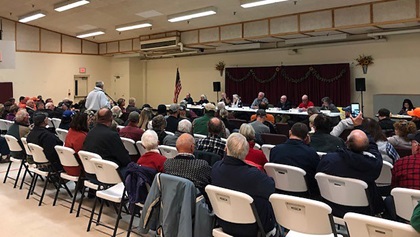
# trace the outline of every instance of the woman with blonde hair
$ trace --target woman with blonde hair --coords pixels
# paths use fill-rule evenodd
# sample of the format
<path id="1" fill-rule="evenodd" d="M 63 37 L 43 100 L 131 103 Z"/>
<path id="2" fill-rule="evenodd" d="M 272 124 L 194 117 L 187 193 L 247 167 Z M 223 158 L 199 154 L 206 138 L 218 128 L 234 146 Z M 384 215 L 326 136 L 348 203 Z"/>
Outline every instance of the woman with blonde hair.
<path id="1" fill-rule="evenodd" d="M 388 137 L 388 141 L 395 147 L 405 148 L 407 149 L 411 149 L 411 142 L 407 135 L 416 132 L 416 127 L 415 123 L 410 121 L 403 120 L 395 123 L 394 124 L 395 135 L 391 137 Z"/>
<path id="2" fill-rule="evenodd" d="M 147 130 L 149 121 L 152 119 L 153 115 L 151 110 L 147 108 L 145 108 L 141 111 L 139 121 L 139 127 L 144 130 Z"/>

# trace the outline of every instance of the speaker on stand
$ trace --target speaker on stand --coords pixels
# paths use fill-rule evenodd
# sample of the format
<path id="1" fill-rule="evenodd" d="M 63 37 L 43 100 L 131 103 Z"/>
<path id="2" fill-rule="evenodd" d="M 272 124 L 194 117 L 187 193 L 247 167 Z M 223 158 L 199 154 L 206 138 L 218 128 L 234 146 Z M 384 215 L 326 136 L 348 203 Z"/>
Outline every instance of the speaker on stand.
<path id="1" fill-rule="evenodd" d="M 355 78 L 355 85 L 356 91 L 360 91 L 361 93 L 361 112 L 363 113 L 364 104 L 363 103 L 363 91 L 367 91 L 366 90 L 365 78 Z"/>
<path id="2" fill-rule="evenodd" d="M 218 92 L 222 91 L 221 90 L 221 83 L 219 82 L 213 82 L 213 91 L 216 92 L 217 92 L 217 102 L 219 101 L 218 96 Z"/>

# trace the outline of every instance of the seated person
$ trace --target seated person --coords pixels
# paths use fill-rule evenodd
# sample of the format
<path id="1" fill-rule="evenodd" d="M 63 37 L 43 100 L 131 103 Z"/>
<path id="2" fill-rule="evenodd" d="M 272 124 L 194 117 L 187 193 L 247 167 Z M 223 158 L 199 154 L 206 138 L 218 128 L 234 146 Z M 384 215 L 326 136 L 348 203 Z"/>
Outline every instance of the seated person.
<path id="1" fill-rule="evenodd" d="M 394 126 L 393 126 L 395 122 L 390 119 L 390 112 L 389 110 L 385 108 L 381 108 L 378 112 L 378 116 L 379 124 L 383 131 L 384 132 L 394 131 Z"/>
<path id="2" fill-rule="evenodd" d="M 365 133 L 361 130 L 356 129 L 352 131 L 348 137 L 346 142 L 347 148 L 342 150 L 324 155 L 320 161 L 316 172 L 322 172 L 326 174 L 348 178 L 352 178 L 361 180 L 367 183 L 370 202 L 371 203 L 374 214 L 381 213 L 384 209 L 384 205 L 383 200 L 377 189 L 375 181 L 379 176 L 382 168 L 382 158 L 379 152 L 376 144 L 373 139 L 369 139 Z M 371 207 L 353 207 L 340 205 L 324 200 L 332 209 L 333 216 L 343 217 L 346 212 L 354 212 L 369 215 L 371 214 Z"/>
<path id="3" fill-rule="evenodd" d="M 161 115 L 158 115 L 152 119 L 152 128 L 158 135 L 159 140 L 159 144 L 163 144 L 163 141 L 167 134 L 165 131 L 166 126 L 166 122 L 165 118 Z"/>
<path id="4" fill-rule="evenodd" d="M 194 104 L 193 100 L 190 93 L 187 93 L 185 98 L 184 99 L 187 103 L 188 104 Z"/>
<path id="5" fill-rule="evenodd" d="M 192 126 L 191 122 L 187 119 L 183 119 L 178 123 L 178 127 L 177 131 L 175 131 L 174 135 L 172 135 L 168 134 L 163 140 L 163 145 L 171 146 L 175 147 L 176 146 L 176 142 L 180 135 L 184 133 L 186 133 L 191 134 L 192 130 Z"/>
<path id="6" fill-rule="evenodd" d="M 287 97 L 286 95 L 282 95 L 280 99 L 280 102 L 277 107 L 281 109 L 282 110 L 288 110 L 292 108 L 292 104 L 288 99 L 287 101 Z"/>
<path id="7" fill-rule="evenodd" d="M 267 234 L 266 236 L 273 236 L 276 231 L 276 221 L 274 217 L 272 207 L 269 201 L 269 196 L 275 192 L 275 185 L 273 179 L 254 167 L 246 164 L 244 161 L 249 149 L 249 145 L 244 136 L 238 133 L 232 133 L 227 140 L 227 157 L 220 161 L 216 162 L 213 166 L 211 173 L 212 185 L 245 193 L 251 196 L 254 200 L 255 206 L 264 229 Z M 257 236 L 258 229 L 256 224 L 235 224 L 218 219 L 218 222 L 225 233 L 235 236 L 253 236 L 251 237 Z"/>
<path id="8" fill-rule="evenodd" d="M 141 138 L 144 132 L 144 130 L 143 129 L 138 127 L 140 116 L 138 112 L 134 111 L 131 111 L 128 117 L 128 125 L 123 128 L 119 130 L 119 133 L 120 137 L 130 138 L 131 139 L 135 142 L 139 141 Z"/>
<path id="9" fill-rule="evenodd" d="M 241 134 L 246 138 L 249 145 L 249 148 L 248 153 L 245 158 L 245 162 L 256 167 L 265 173 L 264 169 L 264 165 L 268 162 L 267 159 L 262 151 L 254 149 L 255 143 L 255 132 L 252 126 L 248 124 L 245 123 L 241 125 L 239 132 Z"/>
<path id="10" fill-rule="evenodd" d="M 167 131 L 174 133 L 177 129 L 179 121 L 179 107 L 181 107 L 177 104 L 171 104 L 169 108 L 169 116 L 166 117 L 166 121 L 167 125 L 165 129 Z"/>
<path id="11" fill-rule="evenodd" d="M 250 107 L 254 109 L 257 109 L 260 103 L 264 102 L 264 103 L 268 105 L 269 103 L 268 99 L 266 98 L 264 93 L 263 92 L 259 92 L 257 98 L 256 97 Z"/>
<path id="12" fill-rule="evenodd" d="M 266 121 L 268 121 L 274 124 L 275 123 L 275 119 L 273 115 L 271 114 L 266 114 L 266 117 L 267 115 Z M 268 108 L 268 104 L 264 103 L 266 102 L 262 102 L 258 105 L 258 109 L 260 109 L 267 110 Z M 256 118 L 256 114 L 253 114 L 250 119 L 250 121 L 254 121 Z"/>
<path id="13" fill-rule="evenodd" d="M 401 115 L 407 115 L 407 112 L 410 111 L 414 110 L 414 108 L 413 104 L 410 99 L 404 99 L 403 103 L 402 108 L 399 112 L 398 114 Z"/>
<path id="14" fill-rule="evenodd" d="M 11 151 L 10 153 L 13 158 L 19 159 L 23 159 L 26 157 L 26 153 L 23 145 L 21 141 L 21 137 L 26 137 L 29 133 L 30 132 L 29 123 L 29 114 L 25 111 L 27 110 L 20 110 L 16 112 L 15 121 L 7 131 L 7 135 L 10 135 L 14 137 L 18 140 L 18 142 L 22 149 L 22 151 L 20 152 Z M 2 154 L 3 156 L 3 152 L 0 152 Z"/>
<path id="15" fill-rule="evenodd" d="M 395 134 L 391 137 L 388 137 L 388 141 L 395 147 L 405 148 L 407 149 L 411 149 L 411 144 L 410 140 L 407 136 L 408 134 L 412 134 L 416 132 L 416 126 L 413 122 L 404 120 L 394 123 Z"/>
<path id="16" fill-rule="evenodd" d="M 314 104 L 311 100 L 310 102 L 307 95 L 303 95 L 302 97 L 302 101 L 298 106 L 298 108 L 304 110 L 302 111 L 306 111 L 308 108 L 313 107 L 314 107 Z"/>
<path id="17" fill-rule="evenodd" d="M 332 101 L 329 97 L 325 97 L 321 99 L 322 103 L 322 105 L 320 109 L 323 110 L 330 110 L 332 112 L 340 112 L 337 108 L 332 102 Z"/>
<path id="18" fill-rule="evenodd" d="M 197 150 L 198 150 L 215 153 L 222 157 L 224 156 L 225 145 L 225 141 L 222 141 L 219 135 L 223 132 L 224 128 L 223 123 L 219 118 L 214 117 L 213 116 L 208 123 L 208 136 L 197 141 Z"/>
<path id="19" fill-rule="evenodd" d="M 231 107 L 235 108 L 242 107 L 242 103 L 240 98 L 239 95 L 235 94 L 234 93 L 232 97 L 233 99 L 231 105 Z"/>
<path id="20" fill-rule="evenodd" d="M 314 125 L 315 133 L 311 137 L 310 146 L 314 148 L 318 152 L 334 152 L 338 149 L 346 148 L 344 142 L 341 138 L 330 135 L 332 125 L 330 117 L 323 114 L 318 114 L 314 120 Z"/>
<path id="21" fill-rule="evenodd" d="M 260 109 L 256 112 L 257 117 L 255 121 L 250 123 L 250 124 L 253 128 L 254 129 L 256 138 L 255 141 L 260 144 L 260 145 L 264 143 L 264 142 L 261 137 L 261 134 L 264 133 L 270 133 L 270 128 L 263 123 L 267 120 L 266 119 L 267 115 L 265 111 L 266 110 Z"/>
<path id="22" fill-rule="evenodd" d="M 71 148 L 75 151 L 76 155 L 75 156 L 77 160 L 81 162 L 77 154 L 82 148 L 88 132 L 89 132 L 88 123 L 88 114 L 84 113 L 77 113 L 72 120 L 70 124 L 70 128 L 66 137 L 65 142 L 65 147 Z M 76 167 L 68 167 L 64 166 L 64 170 L 65 170 L 67 174 L 74 176 L 79 176 L 83 167 L 80 165 Z"/>
<path id="23" fill-rule="evenodd" d="M 74 113 L 70 110 L 65 110 L 62 115 L 61 121 L 59 127 L 61 129 L 69 130 L 70 128 L 70 124 L 72 120 Z"/>
<path id="24" fill-rule="evenodd" d="M 207 99 L 206 95 L 202 94 L 200 97 L 200 99 L 197 103 L 196 101 L 196 105 L 200 105 L 209 103 L 209 101 Z"/>
<path id="25" fill-rule="evenodd" d="M 231 100 L 229 98 L 224 91 L 223 93 L 222 91 L 221 96 L 221 100 L 220 98 L 219 102 L 224 102 L 225 105 L 228 106 L 231 104 Z"/>
<path id="26" fill-rule="evenodd" d="M 141 138 L 142 146 L 146 149 L 146 153 L 141 156 L 140 157 L 137 161 L 137 164 L 150 168 L 152 168 L 158 171 L 159 172 L 164 172 L 164 164 L 166 160 L 166 157 L 161 155 L 158 149 L 158 136 L 155 131 L 151 130 L 146 130 Z"/>

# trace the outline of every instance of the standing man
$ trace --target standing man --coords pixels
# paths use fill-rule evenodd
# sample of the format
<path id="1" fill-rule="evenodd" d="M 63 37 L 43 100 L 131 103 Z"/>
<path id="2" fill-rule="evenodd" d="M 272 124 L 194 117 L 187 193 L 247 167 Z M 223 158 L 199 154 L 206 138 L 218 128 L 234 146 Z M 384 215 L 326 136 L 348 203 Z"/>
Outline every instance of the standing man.
<path id="1" fill-rule="evenodd" d="M 87 109 L 95 112 L 102 108 L 107 107 L 109 108 L 110 106 L 108 99 L 103 90 L 104 83 L 102 81 L 98 81 L 97 83 L 96 81 L 95 87 L 88 95 L 86 99 L 86 103 L 85 105 Z"/>
<path id="2" fill-rule="evenodd" d="M 308 108 L 313 107 L 314 107 L 314 104 L 311 100 L 310 102 L 307 95 L 303 95 L 302 97 L 302 101 L 299 105 L 298 108 L 304 110 L 305 112 Z"/>
<path id="3" fill-rule="evenodd" d="M 251 104 L 251 108 L 256 109 L 258 109 L 259 104 L 262 102 L 267 103 L 265 104 L 269 104 L 269 102 L 267 98 L 265 98 L 265 94 L 263 92 L 259 92 L 258 95 L 258 97 L 254 99 L 253 103 Z"/>

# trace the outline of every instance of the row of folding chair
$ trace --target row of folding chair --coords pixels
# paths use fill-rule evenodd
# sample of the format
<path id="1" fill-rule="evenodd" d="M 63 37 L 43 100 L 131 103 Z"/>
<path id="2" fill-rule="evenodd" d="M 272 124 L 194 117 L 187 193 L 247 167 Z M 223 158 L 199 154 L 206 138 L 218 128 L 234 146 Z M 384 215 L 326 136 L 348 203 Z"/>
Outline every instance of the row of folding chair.
<path id="1" fill-rule="evenodd" d="M 3 133 L 4 135 L 14 123 L 14 121 L 4 120 L 6 119 L 0 119 L 0 135 L 1 133 L 3 137 Z"/>
<path id="2" fill-rule="evenodd" d="M 121 137 L 121 139 L 126 149 L 129 153 L 130 157 L 132 155 L 136 155 L 140 156 L 147 152 L 146 151 L 141 142 L 141 141 L 134 142 L 134 140 L 127 138 Z M 167 158 L 169 159 L 174 157 L 179 154 L 178 153 L 177 149 L 175 147 L 163 145 L 159 145 L 158 148 L 161 154 Z"/>

